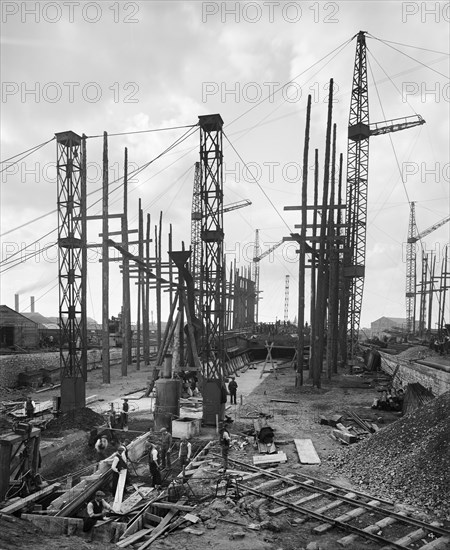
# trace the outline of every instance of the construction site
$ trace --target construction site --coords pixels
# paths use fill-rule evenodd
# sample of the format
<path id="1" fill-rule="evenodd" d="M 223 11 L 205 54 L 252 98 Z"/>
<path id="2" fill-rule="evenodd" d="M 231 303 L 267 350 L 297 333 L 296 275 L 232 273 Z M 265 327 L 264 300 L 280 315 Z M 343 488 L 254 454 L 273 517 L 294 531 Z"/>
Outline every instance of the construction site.
<path id="1" fill-rule="evenodd" d="M 147 211 L 139 197 L 136 213 L 129 202 L 130 182 L 155 160 L 137 168 L 128 161 L 133 152 L 125 146 L 120 177 L 111 176 L 110 145 L 119 134 L 88 135 L 70 130 L 57 131 L 52 139 L 18 156 L 23 159 L 51 141 L 56 151 L 57 265 L 53 265 L 58 291 L 57 317 L 37 314 L 34 295 L 26 312 L 16 292 L 14 308 L 0 304 L 0 549 L 180 549 L 299 550 L 370 549 L 444 550 L 450 548 L 450 245 L 432 251 L 424 243 L 425 237 L 449 227 L 449 208 L 425 230 L 418 230 L 415 201 L 408 199 L 409 218 L 403 220 L 406 236 L 402 269 L 404 318 L 390 321 L 383 309 L 369 334 L 361 323 L 367 262 L 368 192 L 375 165 L 369 167 L 369 141 L 376 136 L 419 131 L 428 122 L 419 114 L 374 122 L 369 117 L 368 32 L 361 30 L 351 37 L 355 49 L 350 92 L 346 99 L 348 128 L 338 128 L 335 114 L 337 89 L 329 66 L 324 117 L 315 116 L 313 95 L 304 96 L 301 148 L 297 151 L 303 167 L 295 201 L 274 207 L 279 217 L 285 217 L 283 238 L 263 248 L 259 228 L 254 230 L 249 262 L 230 261 L 224 242 L 234 211 L 250 212 L 254 197 L 224 202 L 226 184 L 224 159 L 230 149 L 237 153 L 223 113 L 200 114 L 191 125 L 172 125 L 170 130 L 183 131 L 164 154 L 197 135 L 196 158 L 190 169 L 191 202 L 181 210 L 190 227 L 190 235 L 178 235 L 163 211 Z M 294 273 L 282 276 L 284 318 L 261 316 L 265 298 L 261 275 L 267 259 L 285 246 L 295 250 Z M 101 141 L 101 186 L 95 202 L 88 184 L 88 162 L 97 151 L 90 148 L 92 136 Z M 95 291 L 88 284 L 91 251 L 99 256 L 101 274 Z M 92 294 L 101 301 L 101 321 L 92 319 Z M 20 264 L 14 254 L 2 259 L 1 267 L 8 270 Z M 322 142 L 313 147 L 312 128 L 319 129 Z M 28 277 L 38 279 L 39 265 Z M 338 150 L 344 135 L 347 151 Z M 92 214 L 95 203 L 102 212 Z"/>

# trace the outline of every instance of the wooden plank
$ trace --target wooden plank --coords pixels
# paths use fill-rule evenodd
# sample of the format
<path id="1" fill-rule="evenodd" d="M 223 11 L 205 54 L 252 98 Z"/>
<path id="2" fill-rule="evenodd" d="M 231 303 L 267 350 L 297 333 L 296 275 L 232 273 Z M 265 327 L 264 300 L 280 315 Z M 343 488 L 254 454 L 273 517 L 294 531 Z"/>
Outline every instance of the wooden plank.
<path id="1" fill-rule="evenodd" d="M 437 539 L 436 539 L 431 542 L 428 543 L 421 547 L 421 550 L 446 550 L 450 545 L 450 537 L 441 537 Z"/>
<path id="2" fill-rule="evenodd" d="M 121 510 L 123 514 L 130 512 L 134 507 L 151 493 L 155 490 L 153 488 L 141 487 L 138 491 L 134 493 L 129 497 L 122 503 Z"/>
<path id="3" fill-rule="evenodd" d="M 162 520 L 160 524 L 154 529 L 150 538 L 140 546 L 139 546 L 138 550 L 145 550 L 149 546 L 169 527 L 169 523 L 178 512 L 177 510 L 170 510 Z"/>
<path id="4" fill-rule="evenodd" d="M 363 531 L 370 533 L 378 533 L 382 529 L 388 526 L 393 524 L 398 521 L 397 518 L 389 517 L 385 517 L 374 524 L 363 528 Z M 355 534 L 350 534 L 338 540 L 337 542 L 340 546 L 344 547 L 348 546 L 354 542 L 359 536 Z"/>
<path id="5" fill-rule="evenodd" d="M 287 462 L 287 457 L 285 453 L 283 452 L 279 452 L 275 454 L 265 455 L 254 455 L 253 458 L 253 464 L 255 465 L 264 464 Z"/>
<path id="6" fill-rule="evenodd" d="M 299 456 L 299 459 L 302 464 L 320 464 L 321 461 L 314 447 L 313 443 L 311 439 L 294 439 L 294 443 L 296 447 L 297 452 Z"/>
<path id="7" fill-rule="evenodd" d="M 162 517 L 159 516 L 147 511 L 144 515 L 144 521 L 148 521 L 153 522 L 158 524 L 162 521 Z"/>
<path id="8" fill-rule="evenodd" d="M 334 438 L 346 444 L 355 443 L 358 439 L 355 435 L 348 432 L 345 432 L 338 429 L 336 429 L 332 431 Z"/>
<path id="9" fill-rule="evenodd" d="M 11 514 L 19 510 L 28 504 L 37 500 L 42 497 L 52 493 L 57 490 L 61 487 L 61 483 L 55 483 L 39 491 L 17 501 L 1 509 L 0 512 L 4 514 Z"/>
<path id="10" fill-rule="evenodd" d="M 127 473 L 127 469 L 120 470 L 119 478 L 116 490 L 114 502 L 112 507 L 115 512 L 120 512 L 122 504 L 123 496 L 125 485 Z"/>
<path id="11" fill-rule="evenodd" d="M 154 529 L 153 526 L 152 528 L 142 529 L 138 531 L 134 534 L 118 542 L 116 542 L 116 545 L 121 548 L 124 548 L 136 542 L 145 536 L 151 533 Z"/>
<path id="12" fill-rule="evenodd" d="M 152 506 L 159 508 L 172 510 L 190 512 L 194 510 L 195 510 L 195 506 L 184 505 L 176 503 L 164 502 L 155 502 Z"/>

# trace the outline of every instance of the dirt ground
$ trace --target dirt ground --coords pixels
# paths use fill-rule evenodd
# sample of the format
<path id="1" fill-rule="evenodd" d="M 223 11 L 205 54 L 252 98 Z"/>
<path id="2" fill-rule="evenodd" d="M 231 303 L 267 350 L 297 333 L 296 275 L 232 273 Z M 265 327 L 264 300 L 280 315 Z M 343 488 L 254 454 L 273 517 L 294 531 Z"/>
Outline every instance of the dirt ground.
<path id="1" fill-rule="evenodd" d="M 294 387 L 294 371 L 286 365 L 280 365 L 277 374 L 269 374 L 260 379 L 261 365 L 238 378 L 238 404 L 227 407 L 227 414 L 233 421 L 231 428 L 232 438 L 253 427 L 253 418 L 262 412 L 270 416 L 268 423 L 274 430 L 278 448 L 286 453 L 289 462 L 278 466 L 277 471 L 285 474 L 294 471 L 320 478 L 348 487 L 364 491 L 363 485 L 355 486 L 350 479 L 335 473 L 334 462 L 343 450 L 342 446 L 331 437 L 332 427 L 319 424 L 320 416 L 346 415 L 346 411 L 353 411 L 363 418 L 377 422 L 380 428 L 398 419 L 398 413 L 370 409 L 373 400 L 378 394 L 377 389 L 382 381 L 377 381 L 376 376 L 337 374 L 331 380 L 323 379 L 321 389 L 313 388 L 306 371 L 304 385 L 298 388 Z M 238 540 L 229 539 L 239 528 L 232 522 L 247 523 L 251 520 L 245 513 L 230 503 L 225 512 L 230 521 L 214 521 L 220 516 L 214 513 L 214 506 L 201 506 L 199 510 L 209 521 L 205 520 L 207 527 L 201 536 L 179 532 L 174 533 L 153 543 L 151 547 L 160 550 L 194 548 L 198 550 L 226 550 L 236 548 L 242 550 L 301 550 L 312 540 L 309 527 L 300 528 L 284 520 L 279 520 L 279 532 L 245 530 L 245 538 Z M 7 521 L 0 516 L 0 550 L 31 548 L 35 550 L 75 550 L 94 547 L 100 550 L 107 550 L 118 547 L 95 542 L 95 547 L 77 537 L 47 537 L 37 532 L 33 526 L 18 519 L 13 522 Z M 101 369 L 90 372 L 86 395 L 95 395 L 106 402 L 144 388 L 149 374 L 148 369 L 137 372 L 135 366 L 129 367 L 129 375 L 125 378 L 120 375 L 120 365 L 112 367 L 111 384 L 103 384 Z M 321 459 L 321 464 L 317 466 L 300 465 L 293 438 L 311 438 Z M 131 438 L 134 428 L 136 432 L 148 430 L 149 419 L 131 414 L 129 434 L 121 433 L 120 439 Z M 75 463 L 70 463 L 70 468 L 80 468 L 96 459 L 92 455 L 78 448 Z M 43 465 L 44 478 L 49 479 L 65 474 L 63 464 Z M 253 450 L 249 445 L 242 450 L 232 449 L 230 457 L 250 464 Z M 34 399 L 51 399 L 51 395 L 58 395 L 58 389 L 32 395 Z M 320 540 L 320 549 L 333 550 L 332 540 L 324 536 Z M 200 438 L 205 442 L 214 432 L 206 431 Z M 242 404 L 239 404 L 241 391 L 245 387 L 251 390 L 243 392 Z M 376 544 L 364 544 L 375 549 Z M 45 430 L 41 436 L 46 437 Z"/>

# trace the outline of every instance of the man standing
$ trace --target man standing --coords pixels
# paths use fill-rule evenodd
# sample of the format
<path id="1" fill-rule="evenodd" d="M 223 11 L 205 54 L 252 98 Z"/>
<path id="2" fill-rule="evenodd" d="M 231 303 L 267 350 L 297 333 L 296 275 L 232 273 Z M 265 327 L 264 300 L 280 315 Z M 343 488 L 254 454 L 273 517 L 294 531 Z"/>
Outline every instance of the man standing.
<path id="1" fill-rule="evenodd" d="M 87 511 L 88 517 L 84 519 L 83 531 L 87 532 L 91 531 L 93 527 L 98 520 L 103 519 L 106 512 L 113 510 L 111 506 L 104 500 L 105 494 L 100 490 L 95 493 L 95 499 L 88 503 L 87 507 Z M 91 538 L 92 541 L 92 535 Z"/>
<path id="2" fill-rule="evenodd" d="M 35 404 L 33 400 L 32 400 L 30 396 L 29 395 L 26 399 L 25 405 L 24 406 L 27 419 L 32 419 L 34 418 L 35 410 Z"/>
<path id="3" fill-rule="evenodd" d="M 159 467 L 158 456 L 158 451 L 156 446 L 149 441 L 146 446 L 148 451 L 148 458 L 149 468 L 150 474 L 152 478 L 151 486 L 159 490 L 162 483 L 161 475 Z"/>
<path id="4" fill-rule="evenodd" d="M 220 443 L 222 450 L 222 456 L 224 463 L 224 472 L 226 472 L 228 465 L 228 457 L 230 445 L 231 437 L 229 432 L 227 428 L 222 424 L 220 430 Z"/>
<path id="5" fill-rule="evenodd" d="M 107 438 L 106 435 L 101 435 L 97 440 L 94 446 L 94 447 L 98 454 L 99 458 L 99 460 L 104 460 L 107 456 L 107 450 L 109 443 Z"/>
<path id="6" fill-rule="evenodd" d="M 179 453 L 179 458 L 182 469 L 184 471 L 185 466 L 187 465 L 189 461 L 191 456 L 192 448 L 191 443 L 184 437 L 183 437 L 180 442 Z"/>
<path id="7" fill-rule="evenodd" d="M 117 489 L 117 485 L 119 480 L 120 472 L 123 470 L 127 470 L 127 463 L 126 448 L 122 445 L 120 445 L 117 451 L 114 456 L 111 466 L 113 472 L 112 485 L 112 492 L 114 496 Z"/>
<path id="8" fill-rule="evenodd" d="M 120 417 L 120 423 L 121 429 L 125 430 L 126 432 L 128 429 L 128 416 L 129 408 L 128 399 L 125 398 L 123 403 L 121 412 Z"/>
<path id="9" fill-rule="evenodd" d="M 231 380 L 228 385 L 228 389 L 230 394 L 230 403 L 236 405 L 236 400 L 237 388 L 238 386 L 235 380 L 235 377 L 231 377 Z"/>
<path id="10" fill-rule="evenodd" d="M 170 452 L 172 444 L 172 436 L 164 426 L 160 431 L 161 435 L 161 465 L 162 469 L 169 468 L 171 468 L 171 459 Z"/>

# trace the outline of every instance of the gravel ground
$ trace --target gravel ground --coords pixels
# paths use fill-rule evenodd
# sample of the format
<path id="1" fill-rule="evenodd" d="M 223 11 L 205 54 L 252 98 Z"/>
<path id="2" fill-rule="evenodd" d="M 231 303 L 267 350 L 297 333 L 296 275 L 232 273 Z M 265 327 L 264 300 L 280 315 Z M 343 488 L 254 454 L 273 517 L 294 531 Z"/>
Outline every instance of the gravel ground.
<path id="1" fill-rule="evenodd" d="M 377 495 L 383 496 L 419 507 L 450 524 L 450 477 L 449 473 L 450 457 L 450 391 L 376 433 L 370 438 L 344 450 L 330 459 L 338 472 L 351 478 L 367 491 Z"/>

